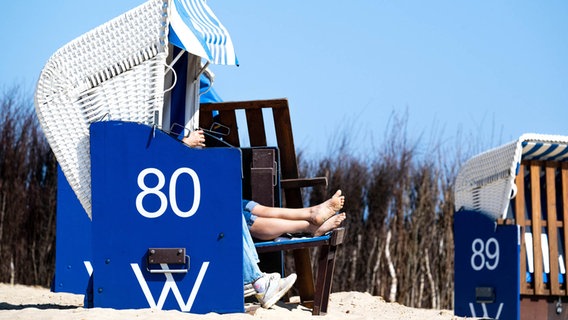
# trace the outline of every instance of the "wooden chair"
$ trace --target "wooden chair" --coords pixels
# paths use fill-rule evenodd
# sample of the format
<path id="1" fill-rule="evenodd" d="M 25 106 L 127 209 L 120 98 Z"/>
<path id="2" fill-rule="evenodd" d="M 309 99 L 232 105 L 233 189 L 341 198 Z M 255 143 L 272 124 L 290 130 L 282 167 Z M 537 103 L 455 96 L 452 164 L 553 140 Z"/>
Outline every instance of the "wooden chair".
<path id="1" fill-rule="evenodd" d="M 229 132 L 222 140 L 233 146 L 240 147 L 240 143 L 237 120 L 237 111 L 241 110 L 245 112 L 250 147 L 254 149 L 268 146 L 267 141 L 267 128 L 263 114 L 263 110 L 271 110 L 277 146 L 277 153 L 263 160 L 269 153 L 255 153 L 257 158 L 252 171 L 251 179 L 255 180 L 250 184 L 258 187 L 251 191 L 252 200 L 258 200 L 264 204 L 272 200 L 261 193 L 258 189 L 270 192 L 271 188 L 264 187 L 265 182 L 259 182 L 268 179 L 268 184 L 272 179 L 269 169 L 273 167 L 270 159 L 279 158 L 279 184 L 283 191 L 284 196 L 282 200 L 285 207 L 294 208 L 299 208 L 303 206 L 301 188 L 318 185 L 327 185 L 326 178 L 299 178 L 288 103 L 287 99 L 276 99 L 274 100 L 265 100 L 203 104 L 200 107 L 200 126 L 206 129 L 211 128 L 216 122 L 228 128 Z M 288 251 L 293 251 L 295 268 L 298 278 L 296 284 L 302 304 L 311 308 L 314 315 L 327 312 L 327 308 L 332 281 L 336 249 L 343 242 L 344 228 L 339 228 L 326 236 L 278 242 L 273 241 L 257 243 L 257 252 L 262 253 Z M 310 248 L 319 248 L 316 285 L 314 283 L 310 254 Z M 279 192 L 275 191 L 273 197 L 277 206 L 279 200 Z M 217 111 L 219 116 L 213 117 L 213 111 Z"/>
<path id="2" fill-rule="evenodd" d="M 568 228 L 565 224 L 568 220 L 568 163 L 553 161 L 526 161 L 521 162 L 516 180 L 517 196 L 511 201 L 514 208 L 516 223 L 522 227 L 520 269 L 521 315 L 537 312 L 542 316 L 546 314 L 550 304 L 555 305 L 560 299 L 566 301 L 568 294 L 566 279 L 565 264 L 566 260 L 565 251 L 568 246 Z"/>

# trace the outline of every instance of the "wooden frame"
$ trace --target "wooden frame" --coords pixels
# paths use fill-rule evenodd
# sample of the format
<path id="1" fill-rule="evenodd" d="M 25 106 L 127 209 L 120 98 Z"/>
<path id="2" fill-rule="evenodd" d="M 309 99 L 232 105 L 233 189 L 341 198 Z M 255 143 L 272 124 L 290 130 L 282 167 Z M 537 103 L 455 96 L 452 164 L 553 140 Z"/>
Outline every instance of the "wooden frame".
<path id="1" fill-rule="evenodd" d="M 568 296 L 566 273 L 562 284 L 558 279 L 561 271 L 558 257 L 563 252 L 563 257 L 565 262 L 568 245 L 568 200 L 568 164 L 554 161 L 534 161 L 522 160 L 515 182 L 517 189 L 516 197 L 512 202 L 514 209 L 516 223 L 521 226 L 520 279 L 521 309 L 525 310 L 534 306 L 537 300 L 545 304 L 550 300 L 554 302 L 559 298 Z M 527 258 L 527 244 L 524 235 L 528 232 L 532 233 L 532 246 L 534 270 L 531 281 L 527 282 L 526 274 L 529 269 Z M 548 242 L 549 271 L 547 280 L 545 282 L 543 264 L 544 257 L 543 250 L 542 235 L 546 235 Z M 559 242 L 563 248 L 559 248 Z"/>
<path id="2" fill-rule="evenodd" d="M 287 208 L 301 208 L 303 204 L 301 193 L 301 188 L 311 186 L 328 184 L 326 178 L 299 178 L 298 168 L 287 99 L 275 99 L 273 100 L 264 100 L 202 104 L 200 108 L 200 126 L 208 130 L 216 121 L 229 129 L 229 134 L 223 137 L 224 141 L 235 147 L 240 147 L 236 110 L 241 110 L 245 112 L 250 147 L 260 147 L 267 146 L 266 130 L 263 109 L 268 109 L 272 111 L 273 121 L 280 161 L 280 185 L 284 191 L 283 205 Z M 312 308 L 312 314 L 317 315 L 327 312 L 327 308 L 332 282 L 336 249 L 343 241 L 345 229 L 340 228 L 333 231 L 328 238 L 315 241 L 280 244 L 276 242 L 264 243 L 256 248 L 259 253 L 265 252 L 292 251 L 294 256 L 295 268 L 298 278 L 296 284 L 302 304 Z M 309 248 L 320 248 L 317 270 L 317 279 L 315 288 Z M 213 111 L 218 111 L 218 116 L 214 120 Z"/>

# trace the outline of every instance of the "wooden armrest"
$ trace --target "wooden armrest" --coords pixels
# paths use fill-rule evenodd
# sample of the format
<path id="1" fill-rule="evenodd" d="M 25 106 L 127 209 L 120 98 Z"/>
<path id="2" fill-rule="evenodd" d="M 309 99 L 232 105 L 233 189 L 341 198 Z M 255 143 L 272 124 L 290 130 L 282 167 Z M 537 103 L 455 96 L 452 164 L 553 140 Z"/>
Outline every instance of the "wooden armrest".
<path id="1" fill-rule="evenodd" d="M 333 230 L 331 234 L 330 245 L 335 246 L 342 244 L 344 239 L 345 229 L 344 227 L 340 227 Z"/>
<path id="2" fill-rule="evenodd" d="M 282 179 L 280 183 L 281 184 L 281 188 L 286 189 L 299 188 L 310 187 L 318 185 L 322 185 L 327 186 L 327 178 L 325 177 L 316 177 L 314 178 L 306 178 L 286 179 Z"/>

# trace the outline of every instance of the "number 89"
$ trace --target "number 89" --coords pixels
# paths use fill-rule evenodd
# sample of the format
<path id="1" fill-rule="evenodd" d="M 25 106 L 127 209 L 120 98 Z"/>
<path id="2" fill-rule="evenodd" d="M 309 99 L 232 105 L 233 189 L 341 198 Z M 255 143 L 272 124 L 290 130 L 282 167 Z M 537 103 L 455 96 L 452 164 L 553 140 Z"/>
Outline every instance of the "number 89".
<path id="1" fill-rule="evenodd" d="M 498 266 L 499 260 L 499 245 L 498 241 L 494 238 L 490 238 L 484 243 L 482 239 L 476 238 L 472 243 L 471 249 L 473 253 L 471 257 L 471 264 L 472 268 L 476 271 L 480 271 L 485 267 L 489 270 L 494 270 Z"/>

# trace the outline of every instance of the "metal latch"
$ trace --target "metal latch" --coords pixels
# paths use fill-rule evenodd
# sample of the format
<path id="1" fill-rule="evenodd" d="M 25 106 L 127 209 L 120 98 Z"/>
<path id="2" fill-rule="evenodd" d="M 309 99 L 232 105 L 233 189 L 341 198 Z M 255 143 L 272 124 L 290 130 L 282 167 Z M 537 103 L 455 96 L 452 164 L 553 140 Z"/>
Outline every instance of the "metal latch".
<path id="1" fill-rule="evenodd" d="M 186 248 L 149 248 L 147 254 L 147 271 L 151 273 L 187 273 L 189 269 L 189 256 L 186 255 Z M 179 266 L 175 268 L 170 268 L 170 264 Z"/>
<path id="2" fill-rule="evenodd" d="M 476 287 L 475 290 L 476 302 L 479 303 L 493 303 L 495 300 L 495 295 L 494 288 L 492 287 Z"/>

